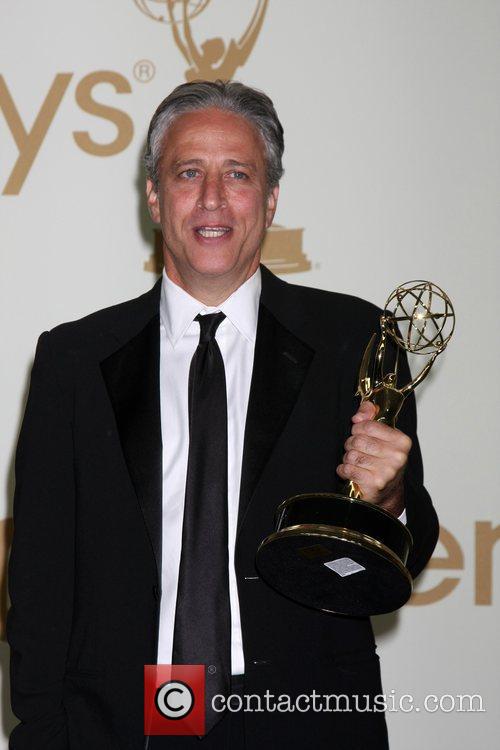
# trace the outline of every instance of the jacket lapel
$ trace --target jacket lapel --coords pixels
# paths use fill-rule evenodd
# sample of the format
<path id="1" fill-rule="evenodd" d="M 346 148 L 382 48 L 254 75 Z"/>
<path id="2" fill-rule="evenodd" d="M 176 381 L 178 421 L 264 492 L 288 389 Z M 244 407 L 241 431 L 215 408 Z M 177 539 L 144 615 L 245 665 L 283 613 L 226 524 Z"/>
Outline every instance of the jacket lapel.
<path id="1" fill-rule="evenodd" d="M 146 311 L 147 323 L 116 351 L 100 363 L 102 373 L 114 412 L 123 452 L 127 466 L 142 512 L 156 562 L 159 588 L 161 584 L 162 493 L 162 453 L 159 370 L 160 346 L 159 300 L 160 280 L 148 294 L 143 296 L 147 311 L 140 310 L 138 315 L 133 315 L 136 323 Z"/>
<path id="2" fill-rule="evenodd" d="M 160 278 L 152 290 L 136 301 L 137 306 L 119 331 L 114 331 L 123 345 L 100 363 L 102 373 L 114 412 L 124 457 L 141 509 L 157 567 L 158 584 L 161 588 L 162 532 L 162 449 L 159 370 L 160 347 L 159 326 L 159 302 L 161 283 Z M 286 285 L 262 266 L 262 286 L 252 378 L 245 430 L 238 517 L 238 534 L 250 506 L 252 496 L 264 469 L 296 403 L 314 354 L 314 349 L 297 336 L 282 321 L 285 317 L 279 303 L 286 298 Z"/>
<path id="3" fill-rule="evenodd" d="M 280 292 L 282 283 L 266 269 L 261 267 L 263 284 L 259 312 L 253 369 L 245 431 L 237 529 L 239 533 L 249 508 L 250 502 L 260 477 L 283 430 L 295 404 L 307 374 L 314 352 L 312 348 L 296 336 L 280 322 L 270 309 L 271 303 Z"/>

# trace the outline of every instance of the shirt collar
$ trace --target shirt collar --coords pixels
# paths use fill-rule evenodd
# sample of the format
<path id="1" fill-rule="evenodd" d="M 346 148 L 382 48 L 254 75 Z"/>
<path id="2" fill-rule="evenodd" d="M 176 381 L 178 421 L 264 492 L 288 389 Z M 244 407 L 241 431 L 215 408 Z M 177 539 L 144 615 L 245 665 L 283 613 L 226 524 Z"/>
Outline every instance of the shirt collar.
<path id="1" fill-rule="evenodd" d="M 162 276 L 162 283 L 160 303 L 160 317 L 173 348 L 186 332 L 196 315 L 201 314 L 222 311 L 228 319 L 247 340 L 251 343 L 255 342 L 261 289 L 261 273 L 259 267 L 253 275 L 248 279 L 223 302 L 217 307 L 208 306 L 193 297 L 169 278 L 164 269 Z"/>

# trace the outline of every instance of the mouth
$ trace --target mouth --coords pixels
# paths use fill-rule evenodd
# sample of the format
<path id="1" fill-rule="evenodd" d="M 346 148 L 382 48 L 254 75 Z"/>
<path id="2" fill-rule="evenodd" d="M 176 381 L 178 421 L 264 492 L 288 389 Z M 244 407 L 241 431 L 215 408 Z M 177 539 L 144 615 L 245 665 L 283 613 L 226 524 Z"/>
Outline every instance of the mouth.
<path id="1" fill-rule="evenodd" d="M 230 227 L 221 225 L 217 226 L 202 226 L 196 227 L 194 231 L 197 235 L 206 239 L 218 239 L 228 234 L 232 231 Z"/>

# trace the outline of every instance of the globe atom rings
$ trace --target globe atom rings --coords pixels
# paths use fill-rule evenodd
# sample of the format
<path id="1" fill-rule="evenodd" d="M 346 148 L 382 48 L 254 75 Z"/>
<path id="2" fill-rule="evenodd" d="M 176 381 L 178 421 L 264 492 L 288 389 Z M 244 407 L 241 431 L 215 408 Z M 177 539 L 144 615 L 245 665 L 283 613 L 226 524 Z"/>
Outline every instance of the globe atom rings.
<path id="1" fill-rule="evenodd" d="M 173 2 L 173 10 L 176 23 L 182 22 L 182 10 L 183 0 L 134 0 L 137 7 L 145 14 L 154 20 L 169 24 L 170 20 L 167 5 L 168 1 Z M 211 0 L 189 0 L 188 5 L 188 17 L 191 19 L 200 14 Z"/>
<path id="2" fill-rule="evenodd" d="M 453 306 L 447 294 L 437 285 L 428 281 L 420 280 L 414 280 L 397 287 L 390 295 L 385 305 L 384 314 L 387 332 L 397 344 L 410 353 L 419 354 L 433 354 L 440 353 L 445 348 L 453 333 L 455 325 L 455 316 Z"/>

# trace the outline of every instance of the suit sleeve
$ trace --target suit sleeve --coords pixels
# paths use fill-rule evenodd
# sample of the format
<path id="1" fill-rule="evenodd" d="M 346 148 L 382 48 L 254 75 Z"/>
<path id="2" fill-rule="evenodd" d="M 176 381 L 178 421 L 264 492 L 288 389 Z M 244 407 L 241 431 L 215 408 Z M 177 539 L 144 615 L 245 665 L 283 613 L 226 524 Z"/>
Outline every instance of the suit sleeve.
<path id="1" fill-rule="evenodd" d="M 7 617 L 7 639 L 11 649 L 10 664 L 11 700 L 13 712 L 20 721 L 12 731 L 9 742 L 9 750 L 68 750 L 67 722 L 62 699 L 63 682 L 72 620 L 74 568 L 74 515 L 75 495 L 73 466 L 72 415 L 72 395 L 62 388 L 58 378 L 62 369 L 54 366 L 49 343 L 50 334 L 45 332 L 39 338 L 31 376 L 29 394 L 18 442 L 15 461 L 14 530 L 8 569 L 8 585 L 11 604 Z"/>

